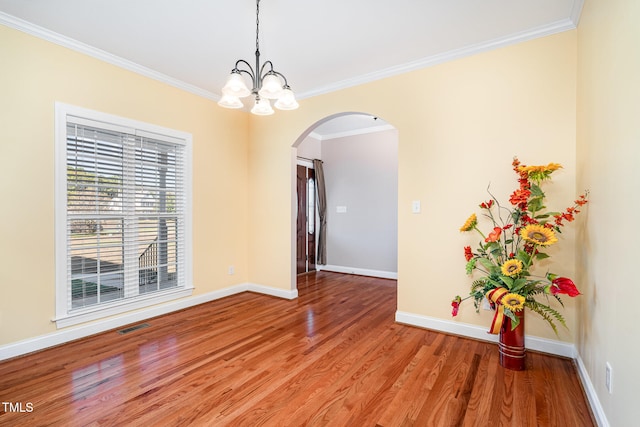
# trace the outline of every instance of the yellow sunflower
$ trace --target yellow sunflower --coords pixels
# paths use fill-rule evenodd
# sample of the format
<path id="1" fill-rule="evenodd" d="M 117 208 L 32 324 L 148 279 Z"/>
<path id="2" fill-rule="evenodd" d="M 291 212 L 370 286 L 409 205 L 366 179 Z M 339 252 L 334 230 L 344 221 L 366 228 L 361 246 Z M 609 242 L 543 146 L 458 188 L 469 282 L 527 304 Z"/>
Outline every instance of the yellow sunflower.
<path id="1" fill-rule="evenodd" d="M 523 265 L 521 261 L 516 259 L 512 259 L 505 262 L 501 267 L 502 274 L 511 277 L 515 276 L 522 271 Z"/>
<path id="2" fill-rule="evenodd" d="M 547 246 L 557 242 L 558 240 L 554 233 L 552 229 L 547 228 L 542 225 L 538 224 L 530 224 L 523 228 L 520 233 L 523 239 L 537 245 Z"/>
<path id="3" fill-rule="evenodd" d="M 548 165 L 532 166 L 519 166 L 517 170 L 520 172 L 526 172 L 529 178 L 539 181 L 549 178 L 552 172 L 563 167 L 557 163 L 549 163 Z"/>
<path id="4" fill-rule="evenodd" d="M 512 311 L 521 311 L 524 307 L 525 297 L 521 295 L 513 293 L 509 293 L 504 296 L 501 301 L 505 308 L 507 308 Z"/>
<path id="5" fill-rule="evenodd" d="M 469 231 L 473 229 L 477 224 L 477 217 L 475 213 L 473 213 L 466 221 L 462 227 L 460 229 L 461 232 Z"/>

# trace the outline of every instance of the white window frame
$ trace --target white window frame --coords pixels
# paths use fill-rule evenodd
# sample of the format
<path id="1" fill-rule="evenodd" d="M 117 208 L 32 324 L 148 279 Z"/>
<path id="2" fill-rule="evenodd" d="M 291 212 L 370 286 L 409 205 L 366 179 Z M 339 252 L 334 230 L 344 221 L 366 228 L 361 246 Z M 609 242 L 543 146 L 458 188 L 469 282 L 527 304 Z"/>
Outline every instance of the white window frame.
<path id="1" fill-rule="evenodd" d="M 55 265 L 55 281 L 56 309 L 54 321 L 58 329 L 119 314 L 190 296 L 193 292 L 192 267 L 192 138 L 191 134 L 105 113 L 56 102 L 55 107 Z M 111 127 L 126 128 L 136 134 L 145 135 L 157 139 L 184 145 L 184 180 L 185 184 L 184 243 L 184 286 L 139 295 L 133 298 L 126 298 L 84 308 L 71 310 L 69 306 L 68 289 L 69 279 L 68 274 L 67 185 L 67 124 L 71 116 L 73 121 L 85 119 L 103 124 L 106 130 Z"/>

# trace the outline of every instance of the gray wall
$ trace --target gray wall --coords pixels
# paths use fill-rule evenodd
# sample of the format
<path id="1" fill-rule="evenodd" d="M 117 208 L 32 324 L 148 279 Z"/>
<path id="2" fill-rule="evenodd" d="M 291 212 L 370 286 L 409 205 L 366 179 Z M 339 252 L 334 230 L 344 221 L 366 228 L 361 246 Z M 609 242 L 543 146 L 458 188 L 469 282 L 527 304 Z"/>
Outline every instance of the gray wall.
<path id="1" fill-rule="evenodd" d="M 387 130 L 380 132 L 323 140 L 321 150 L 325 174 L 327 194 L 327 220 L 328 224 L 327 247 L 327 265 L 332 266 L 397 273 L 398 136 L 396 130 Z M 346 212 L 338 213 L 338 207 L 346 208 Z"/>

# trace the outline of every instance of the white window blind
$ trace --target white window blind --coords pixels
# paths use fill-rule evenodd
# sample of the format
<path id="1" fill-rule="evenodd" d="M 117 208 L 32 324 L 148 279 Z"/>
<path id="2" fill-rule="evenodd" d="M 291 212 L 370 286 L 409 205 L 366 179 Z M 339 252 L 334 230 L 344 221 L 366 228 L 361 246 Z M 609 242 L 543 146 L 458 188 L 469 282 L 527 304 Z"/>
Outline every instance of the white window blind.
<path id="1" fill-rule="evenodd" d="M 66 317 L 109 309 L 141 300 L 153 305 L 155 296 L 164 295 L 192 287 L 186 280 L 189 276 L 187 217 L 189 216 L 187 170 L 188 147 L 185 140 L 133 127 L 66 114 L 64 136 L 64 196 L 65 225 L 64 250 L 66 266 L 63 283 L 57 282 L 57 295 L 65 300 L 57 303 L 57 317 Z"/>

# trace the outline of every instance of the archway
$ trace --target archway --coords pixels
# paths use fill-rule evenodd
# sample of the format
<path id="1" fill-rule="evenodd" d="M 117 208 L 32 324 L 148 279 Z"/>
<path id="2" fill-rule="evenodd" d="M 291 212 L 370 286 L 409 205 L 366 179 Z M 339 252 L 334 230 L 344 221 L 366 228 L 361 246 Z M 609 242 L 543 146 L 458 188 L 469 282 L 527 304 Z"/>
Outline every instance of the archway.
<path id="1" fill-rule="evenodd" d="M 317 121 L 303 132 L 292 145 L 291 172 L 291 289 L 296 290 L 297 274 L 297 201 L 296 170 L 300 162 L 309 164 L 315 158 L 321 159 L 330 172 L 326 185 L 332 190 L 327 197 L 327 211 L 329 232 L 327 238 L 328 258 L 335 262 L 320 265 L 318 269 L 388 278 L 397 278 L 397 221 L 398 196 L 397 175 L 398 135 L 395 127 L 372 114 L 359 112 L 344 112 L 331 115 Z M 309 151 L 306 147 L 309 141 L 319 138 L 325 155 L 320 155 L 321 150 L 312 150 L 314 154 L 300 158 L 298 148 L 302 154 Z"/>

